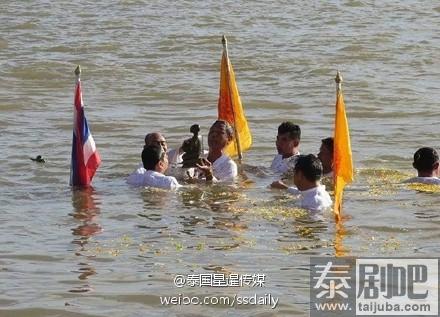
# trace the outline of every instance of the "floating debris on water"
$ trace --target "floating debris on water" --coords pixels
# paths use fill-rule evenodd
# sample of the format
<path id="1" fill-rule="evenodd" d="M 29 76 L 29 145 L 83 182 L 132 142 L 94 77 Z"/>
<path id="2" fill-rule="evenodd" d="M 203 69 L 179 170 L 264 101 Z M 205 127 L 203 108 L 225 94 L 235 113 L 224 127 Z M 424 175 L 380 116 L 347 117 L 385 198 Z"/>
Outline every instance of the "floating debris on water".
<path id="1" fill-rule="evenodd" d="M 364 177 L 369 188 L 367 195 L 375 197 L 395 194 L 402 186 L 402 181 L 409 178 L 410 175 L 397 170 L 383 169 L 358 169 L 358 175 Z"/>
<path id="2" fill-rule="evenodd" d="M 176 251 L 182 251 L 184 248 L 183 243 L 179 242 L 175 242 L 174 244 Z"/>
<path id="3" fill-rule="evenodd" d="M 45 163 L 45 159 L 40 155 L 36 156 L 35 158 L 31 158 L 29 159 L 38 163 Z"/>
<path id="4" fill-rule="evenodd" d="M 381 251 L 391 251 L 400 249 L 402 243 L 395 238 L 393 237 L 390 238 L 385 240 L 381 249 Z"/>
<path id="5" fill-rule="evenodd" d="M 414 183 L 408 184 L 407 185 L 408 189 L 415 190 L 420 192 L 431 193 L 440 193 L 440 187 L 439 185 L 431 184 Z"/>
<path id="6" fill-rule="evenodd" d="M 324 241 L 321 243 L 292 243 L 282 247 L 281 250 L 288 254 L 295 254 L 302 253 L 302 251 L 309 251 L 315 249 L 324 248 L 328 248 L 333 247 L 333 243 Z"/>

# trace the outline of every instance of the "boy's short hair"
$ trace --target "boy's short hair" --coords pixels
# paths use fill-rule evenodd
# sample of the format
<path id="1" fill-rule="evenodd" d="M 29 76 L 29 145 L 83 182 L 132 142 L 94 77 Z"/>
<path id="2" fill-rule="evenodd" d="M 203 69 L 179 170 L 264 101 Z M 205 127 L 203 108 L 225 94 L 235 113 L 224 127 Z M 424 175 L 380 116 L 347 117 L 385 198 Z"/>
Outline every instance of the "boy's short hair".
<path id="1" fill-rule="evenodd" d="M 148 145 L 150 146 L 145 146 L 143 150 L 141 155 L 144 168 L 147 170 L 154 170 L 157 163 L 163 159 L 166 153 L 163 149 L 162 147 L 155 145 Z"/>
<path id="2" fill-rule="evenodd" d="M 331 153 L 333 153 L 334 147 L 334 141 L 333 137 L 329 137 L 321 140 L 322 144 L 328 148 Z"/>
<path id="3" fill-rule="evenodd" d="M 299 126 L 289 121 L 285 121 L 280 124 L 278 128 L 278 135 L 287 133 L 289 134 L 289 138 L 293 139 L 297 139 L 300 140 L 301 136 L 301 130 Z"/>
<path id="4" fill-rule="evenodd" d="M 420 171 L 431 171 L 434 169 L 434 165 L 439 162 L 439 156 L 435 149 L 434 149 L 430 147 L 422 147 L 415 152 L 414 157 L 413 167 L 417 170 Z"/>
<path id="5" fill-rule="evenodd" d="M 307 180 L 312 182 L 317 181 L 318 181 L 322 178 L 323 170 L 322 164 L 320 160 L 315 155 L 311 154 L 307 155 L 300 155 L 297 160 L 295 166 L 295 171 L 301 171 Z"/>

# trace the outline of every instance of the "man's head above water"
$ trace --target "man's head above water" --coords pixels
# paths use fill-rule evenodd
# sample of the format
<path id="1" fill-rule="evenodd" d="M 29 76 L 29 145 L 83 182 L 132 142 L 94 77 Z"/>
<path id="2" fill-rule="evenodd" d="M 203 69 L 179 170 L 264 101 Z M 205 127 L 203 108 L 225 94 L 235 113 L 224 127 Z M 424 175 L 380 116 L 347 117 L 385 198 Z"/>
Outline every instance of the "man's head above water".
<path id="1" fill-rule="evenodd" d="M 167 145 L 166 139 L 163 137 L 161 133 L 157 132 L 152 132 L 154 133 L 150 133 L 145 136 L 145 147 L 153 145 L 160 146 L 166 151 L 168 150 Z"/>

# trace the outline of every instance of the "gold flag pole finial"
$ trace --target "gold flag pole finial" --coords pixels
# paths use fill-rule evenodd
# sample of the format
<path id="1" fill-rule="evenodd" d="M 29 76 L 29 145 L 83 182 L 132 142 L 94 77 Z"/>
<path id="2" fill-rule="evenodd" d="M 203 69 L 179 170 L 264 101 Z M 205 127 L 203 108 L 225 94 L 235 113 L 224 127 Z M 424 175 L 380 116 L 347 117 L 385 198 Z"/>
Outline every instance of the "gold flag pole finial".
<path id="1" fill-rule="evenodd" d="M 224 48 L 227 48 L 227 40 L 225 35 L 223 35 L 222 38 L 222 43 Z"/>
<path id="2" fill-rule="evenodd" d="M 75 73 L 77 82 L 81 79 L 80 78 L 81 70 L 80 65 L 78 65 L 75 70 L 74 73 Z"/>
<path id="3" fill-rule="evenodd" d="M 222 35 L 222 43 L 224 52 L 225 52 L 228 64 L 228 70 L 229 68 L 229 57 L 228 52 L 227 39 L 225 35 Z"/>
<path id="4" fill-rule="evenodd" d="M 343 79 L 339 71 L 338 70 L 335 78 L 336 85 L 337 87 L 336 86 L 338 93 L 341 90 L 342 86 Z"/>

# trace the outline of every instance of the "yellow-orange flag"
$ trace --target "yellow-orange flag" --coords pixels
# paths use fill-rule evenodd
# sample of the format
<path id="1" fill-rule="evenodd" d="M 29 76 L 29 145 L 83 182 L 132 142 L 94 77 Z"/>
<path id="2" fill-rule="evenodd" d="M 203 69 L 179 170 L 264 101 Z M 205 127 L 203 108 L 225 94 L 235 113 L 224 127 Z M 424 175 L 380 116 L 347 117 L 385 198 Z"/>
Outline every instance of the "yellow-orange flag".
<path id="1" fill-rule="evenodd" d="M 235 136 L 234 141 L 229 144 L 224 152 L 230 156 L 238 156 L 240 160 L 242 157 L 242 152 L 250 148 L 252 142 L 252 138 L 245 115 L 243 109 L 237 85 L 235 80 L 235 76 L 232 65 L 229 60 L 226 43 L 226 38 L 223 36 L 223 44 L 224 48 L 221 63 L 220 88 L 219 92 L 218 111 L 218 119 L 228 121 L 234 129 Z"/>
<path id="2" fill-rule="evenodd" d="M 342 91 L 340 87 L 341 80 L 339 71 L 336 80 L 338 86 L 337 91 L 335 120 L 334 139 L 333 165 L 334 179 L 334 194 L 335 192 L 334 210 L 336 221 L 339 221 L 341 217 L 341 208 L 343 192 L 345 185 L 353 181 L 353 165 L 349 131 L 348 122 L 345 110 L 345 106 Z"/>

